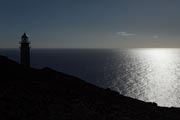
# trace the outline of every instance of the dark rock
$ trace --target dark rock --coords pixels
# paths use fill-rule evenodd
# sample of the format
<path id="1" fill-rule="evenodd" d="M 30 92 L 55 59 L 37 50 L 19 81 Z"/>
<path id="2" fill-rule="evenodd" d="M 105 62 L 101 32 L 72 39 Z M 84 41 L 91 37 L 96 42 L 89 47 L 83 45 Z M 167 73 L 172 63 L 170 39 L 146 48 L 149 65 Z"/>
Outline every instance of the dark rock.
<path id="1" fill-rule="evenodd" d="M 109 89 L 105 89 L 97 87 L 82 80 L 76 77 L 55 71 L 50 68 L 44 68 L 40 70 L 32 68 L 26 68 L 11 60 L 5 57 L 0 56 L 0 71 L 1 75 L 0 82 L 0 119 L 5 120 L 70 120 L 180 120 L 180 109 L 174 108 L 158 107 L 156 103 L 147 103 L 131 98 L 120 95 L 120 94 Z"/>

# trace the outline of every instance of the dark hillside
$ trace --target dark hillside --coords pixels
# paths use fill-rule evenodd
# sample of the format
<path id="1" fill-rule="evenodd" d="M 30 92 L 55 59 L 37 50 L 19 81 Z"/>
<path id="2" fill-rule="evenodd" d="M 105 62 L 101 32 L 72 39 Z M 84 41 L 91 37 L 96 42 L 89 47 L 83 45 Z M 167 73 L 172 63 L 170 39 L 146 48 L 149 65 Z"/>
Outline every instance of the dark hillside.
<path id="1" fill-rule="evenodd" d="M 156 104 L 151 103 L 147 103 L 127 97 L 120 95 L 116 92 L 112 91 L 108 89 L 103 89 L 90 84 L 76 77 L 72 76 L 47 68 L 42 69 L 26 68 L 11 60 L 3 56 L 0 56 L 0 76 L 1 74 L 0 83 L 0 119 L 3 120 L 180 120 L 180 109 L 176 108 L 167 108 L 157 107 Z"/>

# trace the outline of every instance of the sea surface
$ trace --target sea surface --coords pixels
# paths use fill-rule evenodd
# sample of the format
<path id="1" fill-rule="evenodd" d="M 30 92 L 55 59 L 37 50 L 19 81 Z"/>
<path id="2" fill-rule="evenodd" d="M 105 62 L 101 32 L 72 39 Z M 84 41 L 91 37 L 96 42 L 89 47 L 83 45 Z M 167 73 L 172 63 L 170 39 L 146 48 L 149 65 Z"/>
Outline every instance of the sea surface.
<path id="1" fill-rule="evenodd" d="M 167 49 L 163 48 L 159 49 L 153 48 L 155 49 L 31 49 L 31 63 L 33 67 L 38 68 L 49 67 L 62 72 L 77 76 L 89 82 L 98 86 L 106 88 L 110 88 L 126 96 L 132 97 L 141 100 L 149 102 L 156 102 L 160 106 L 166 106 L 170 107 L 172 106 L 176 107 L 180 107 L 180 49 Z M 0 55 L 5 55 L 14 60 L 19 62 L 19 49 L 0 49 Z"/>

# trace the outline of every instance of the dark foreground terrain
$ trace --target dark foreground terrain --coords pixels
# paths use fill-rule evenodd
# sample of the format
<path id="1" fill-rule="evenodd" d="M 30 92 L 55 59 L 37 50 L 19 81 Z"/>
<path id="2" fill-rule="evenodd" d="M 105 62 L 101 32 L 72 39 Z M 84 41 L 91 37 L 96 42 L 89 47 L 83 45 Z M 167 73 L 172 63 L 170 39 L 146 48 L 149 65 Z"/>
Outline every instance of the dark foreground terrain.
<path id="1" fill-rule="evenodd" d="M 45 68 L 40 70 L 32 68 L 28 69 L 5 57 L 0 56 L 0 120 L 180 120 L 180 109 L 176 108 L 169 108 L 157 107 L 156 104 L 151 103 L 147 103 L 137 100 L 120 95 L 119 94 L 108 89 L 99 88 L 84 81 L 78 78 L 58 72 L 48 68 Z"/>

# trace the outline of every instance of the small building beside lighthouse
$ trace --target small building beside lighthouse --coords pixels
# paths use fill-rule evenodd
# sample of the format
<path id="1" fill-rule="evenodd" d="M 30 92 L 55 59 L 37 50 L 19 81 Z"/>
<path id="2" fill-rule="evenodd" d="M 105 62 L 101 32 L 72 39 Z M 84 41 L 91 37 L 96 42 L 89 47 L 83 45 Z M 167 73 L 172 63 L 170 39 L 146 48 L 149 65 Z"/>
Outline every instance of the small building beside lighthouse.
<path id="1" fill-rule="evenodd" d="M 20 45 L 20 62 L 23 66 L 28 67 L 30 67 L 30 45 L 29 47 L 30 41 L 29 43 L 28 36 L 27 37 L 26 33 L 24 33 L 21 38 Z"/>

